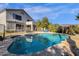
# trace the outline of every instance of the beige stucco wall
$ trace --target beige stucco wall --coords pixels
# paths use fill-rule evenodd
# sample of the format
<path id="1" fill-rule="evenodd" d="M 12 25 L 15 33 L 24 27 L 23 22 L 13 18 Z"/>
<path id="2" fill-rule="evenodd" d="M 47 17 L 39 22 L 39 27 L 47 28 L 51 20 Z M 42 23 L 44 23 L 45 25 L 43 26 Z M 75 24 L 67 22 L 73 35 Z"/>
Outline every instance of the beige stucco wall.
<path id="1" fill-rule="evenodd" d="M 4 11 L 0 13 L 0 32 L 3 32 L 4 28 L 4 24 L 6 27 L 6 11 Z M 6 29 L 6 28 L 5 27 L 5 29 Z"/>
<path id="2" fill-rule="evenodd" d="M 6 11 L 4 11 L 0 13 L 0 24 L 6 25 Z"/>
<path id="3" fill-rule="evenodd" d="M 27 22 L 26 21 L 26 25 L 31 25 L 31 31 L 33 31 L 33 22 L 31 21 Z"/>

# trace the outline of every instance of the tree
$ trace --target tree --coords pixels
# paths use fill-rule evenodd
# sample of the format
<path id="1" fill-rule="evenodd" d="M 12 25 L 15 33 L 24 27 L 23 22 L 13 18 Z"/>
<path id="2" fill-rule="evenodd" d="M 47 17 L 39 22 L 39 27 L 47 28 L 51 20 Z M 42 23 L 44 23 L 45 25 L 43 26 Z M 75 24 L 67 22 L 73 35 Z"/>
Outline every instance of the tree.
<path id="1" fill-rule="evenodd" d="M 39 20 L 37 20 L 36 24 L 37 30 L 40 30 L 41 28 L 41 21 Z"/>
<path id="2" fill-rule="evenodd" d="M 36 23 L 37 31 L 39 30 L 39 32 L 42 28 L 43 30 L 47 29 L 51 32 L 57 32 L 57 28 L 58 29 L 60 25 L 59 24 L 55 24 L 55 25 L 49 22 L 48 18 L 46 17 L 44 17 L 41 21 L 39 20 L 38 19 Z"/>
<path id="3" fill-rule="evenodd" d="M 75 25 L 74 27 L 73 25 L 73 30 L 76 31 L 74 32 L 78 34 L 79 32 L 79 25 Z M 79 22 L 79 12 L 76 16 L 76 20 L 78 20 Z"/>
<path id="4" fill-rule="evenodd" d="M 72 28 L 73 29 L 75 33 L 79 34 L 79 25 L 73 25 Z"/>
<path id="5" fill-rule="evenodd" d="M 79 20 L 79 14 L 77 15 L 76 16 L 76 20 Z"/>
<path id="6" fill-rule="evenodd" d="M 47 17 L 44 17 L 41 22 L 42 28 L 48 29 L 49 22 Z"/>
<path id="7" fill-rule="evenodd" d="M 48 26 L 49 31 L 52 32 L 56 32 L 56 27 L 52 24 L 50 23 Z"/>

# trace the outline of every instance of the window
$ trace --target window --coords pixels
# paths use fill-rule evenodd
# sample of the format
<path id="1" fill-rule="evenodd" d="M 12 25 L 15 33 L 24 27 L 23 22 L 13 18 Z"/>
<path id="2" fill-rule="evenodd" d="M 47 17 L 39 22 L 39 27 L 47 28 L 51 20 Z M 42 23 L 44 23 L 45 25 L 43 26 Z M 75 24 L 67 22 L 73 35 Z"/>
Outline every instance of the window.
<path id="1" fill-rule="evenodd" d="M 27 25 L 27 27 L 31 27 L 31 25 Z"/>
<path id="2" fill-rule="evenodd" d="M 29 19 L 27 19 L 27 21 L 32 21 Z"/>
<path id="3" fill-rule="evenodd" d="M 12 23 L 7 23 L 7 29 L 14 29 L 14 24 Z"/>
<path id="4" fill-rule="evenodd" d="M 22 20 L 22 17 L 19 15 L 13 14 L 13 19 Z"/>

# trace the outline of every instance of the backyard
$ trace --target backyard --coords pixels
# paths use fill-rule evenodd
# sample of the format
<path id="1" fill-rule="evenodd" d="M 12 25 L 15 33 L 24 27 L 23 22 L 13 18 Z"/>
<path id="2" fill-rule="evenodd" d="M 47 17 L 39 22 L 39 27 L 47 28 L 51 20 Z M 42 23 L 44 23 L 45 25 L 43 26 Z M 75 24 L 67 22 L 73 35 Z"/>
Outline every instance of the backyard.
<path id="1" fill-rule="evenodd" d="M 7 9 L 0 11 L 0 55 L 3 56 L 79 56 L 79 16 L 78 12 L 75 12 L 75 9 L 78 9 L 79 6 L 73 3 L 73 4 L 55 4 L 57 5 L 51 4 L 37 4 L 37 7 L 36 4 L 21 4 L 20 8 L 21 7 L 24 9 L 19 9 L 16 7 L 19 7 L 19 4 L 10 4 L 11 7 L 7 6 L 10 8 L 13 8 L 11 9 Z M 16 8 L 17 9 L 13 9 L 15 6 Z M 68 6 L 66 8 L 64 5 Z M 7 15 L 6 17 L 3 15 Z M 61 7 L 62 5 L 64 6 L 63 7 Z M 71 7 L 73 8 L 68 8 Z M 28 9 L 27 7 L 28 5 Z M 56 10 L 55 8 L 56 6 Z M 27 14 L 28 13 L 30 14 Z"/>
<path id="2" fill-rule="evenodd" d="M 18 36 L 23 36 L 27 34 L 27 35 L 32 34 L 41 34 L 45 33 L 54 34 L 59 33 L 64 34 L 68 34 L 69 35 L 69 39 L 66 40 L 54 46 L 52 46 L 44 50 L 39 53 L 27 54 L 23 54 L 26 55 L 43 55 L 41 56 L 45 55 L 44 56 L 54 55 L 58 56 L 59 55 L 67 55 L 74 56 L 74 55 L 78 56 L 79 55 L 78 50 L 79 52 L 79 31 L 78 33 L 79 26 L 77 25 L 69 25 L 68 27 L 66 26 L 63 27 L 63 26 L 56 24 L 52 24 L 49 22 L 47 17 L 45 17 L 45 19 L 44 17 L 42 21 L 39 21 L 39 19 L 36 23 L 37 30 L 32 32 L 10 32 L 0 33 L 0 34 L 2 37 L 5 33 L 5 38 L 0 44 L 0 55 L 15 55 L 17 54 L 12 54 L 10 53 L 6 50 L 9 46 L 14 40 L 11 40 L 14 38 Z M 54 52 L 50 52 L 52 51 L 55 50 L 55 54 Z M 42 26 L 42 22 L 43 20 L 43 24 Z"/>

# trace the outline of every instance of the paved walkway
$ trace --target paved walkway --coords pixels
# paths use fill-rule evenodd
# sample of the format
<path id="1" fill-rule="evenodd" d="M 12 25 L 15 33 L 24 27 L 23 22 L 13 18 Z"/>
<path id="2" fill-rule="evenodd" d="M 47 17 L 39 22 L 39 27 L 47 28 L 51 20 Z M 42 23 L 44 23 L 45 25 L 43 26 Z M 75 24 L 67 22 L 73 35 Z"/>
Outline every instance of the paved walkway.
<path id="1" fill-rule="evenodd" d="M 13 40 L 9 38 L 8 38 L 6 39 L 5 40 L 0 42 L 1 43 L 0 46 L 0 56 L 7 56 L 5 55 L 9 56 L 7 55 L 11 56 L 9 55 L 15 55 L 10 53 L 7 51 L 8 46 L 13 42 Z"/>

